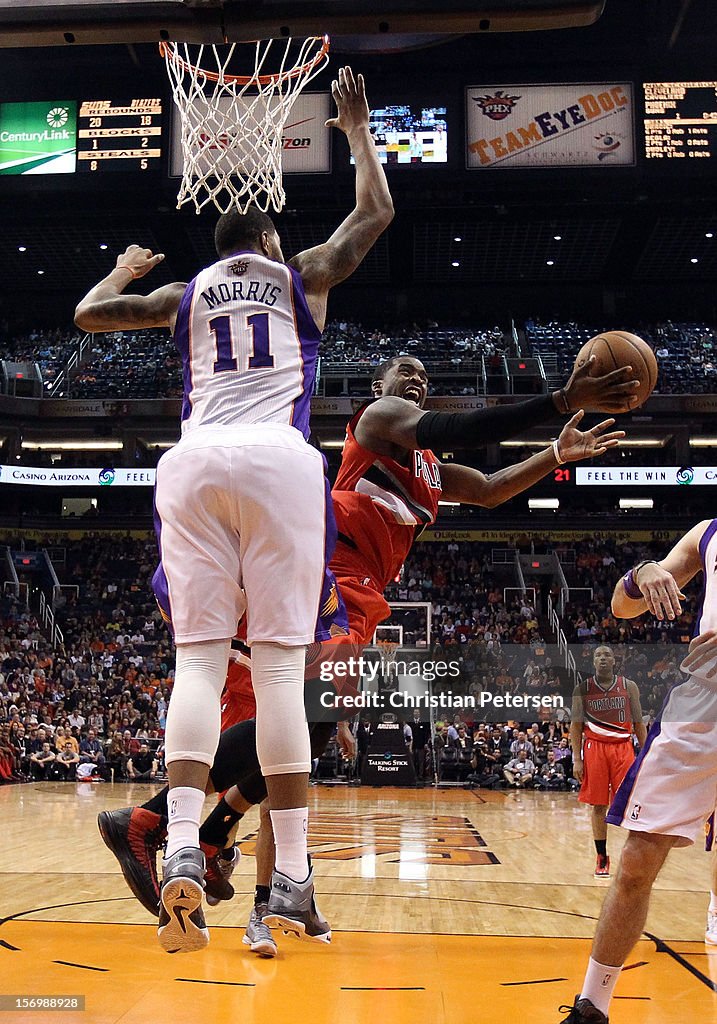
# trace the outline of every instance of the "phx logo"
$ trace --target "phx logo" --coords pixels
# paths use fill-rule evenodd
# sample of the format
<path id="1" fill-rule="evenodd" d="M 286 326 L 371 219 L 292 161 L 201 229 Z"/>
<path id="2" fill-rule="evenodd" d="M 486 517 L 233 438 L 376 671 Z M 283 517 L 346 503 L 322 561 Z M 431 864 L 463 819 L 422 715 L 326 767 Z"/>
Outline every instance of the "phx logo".
<path id="1" fill-rule="evenodd" d="M 601 161 L 611 156 L 620 148 L 622 136 L 615 134 L 604 133 L 596 136 L 592 147 L 598 151 L 598 160 Z"/>
<path id="2" fill-rule="evenodd" d="M 115 476 L 115 469 L 108 467 L 101 470 L 98 477 L 100 485 L 105 486 L 110 486 L 114 482 Z"/>
<path id="3" fill-rule="evenodd" d="M 682 467 L 677 471 L 676 480 L 679 485 L 691 485 L 694 479 L 694 469 L 691 467 Z"/>
<path id="4" fill-rule="evenodd" d="M 512 96 L 504 94 L 503 90 L 496 90 L 493 95 L 477 96 L 472 97 L 473 101 L 477 103 L 484 115 L 495 121 L 499 121 L 505 119 L 513 110 L 517 102 L 522 96 Z"/>

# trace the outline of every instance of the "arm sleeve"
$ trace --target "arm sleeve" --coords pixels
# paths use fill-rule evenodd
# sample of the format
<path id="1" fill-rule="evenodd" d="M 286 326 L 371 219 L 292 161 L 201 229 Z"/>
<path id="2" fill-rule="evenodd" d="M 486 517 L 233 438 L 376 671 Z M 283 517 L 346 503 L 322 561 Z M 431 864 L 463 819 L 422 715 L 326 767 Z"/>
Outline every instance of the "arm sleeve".
<path id="1" fill-rule="evenodd" d="M 519 403 L 477 410 L 465 413 L 427 412 L 416 424 L 417 445 L 419 449 L 437 450 L 455 448 L 463 449 L 480 448 L 492 443 L 510 438 L 534 426 L 547 423 L 558 416 L 551 395 L 545 395 Z"/>

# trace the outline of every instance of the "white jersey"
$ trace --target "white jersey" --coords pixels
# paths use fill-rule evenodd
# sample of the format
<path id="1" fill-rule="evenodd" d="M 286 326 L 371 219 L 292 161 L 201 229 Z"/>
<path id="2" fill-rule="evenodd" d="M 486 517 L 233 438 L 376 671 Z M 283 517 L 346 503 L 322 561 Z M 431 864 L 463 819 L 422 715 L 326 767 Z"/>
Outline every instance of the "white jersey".
<path id="1" fill-rule="evenodd" d="M 695 636 L 717 627 L 717 519 L 713 519 L 706 528 L 699 542 L 699 550 L 703 571 L 703 587 L 702 602 L 695 629 Z"/>
<path id="2" fill-rule="evenodd" d="M 321 334 L 309 312 L 299 272 L 288 266 L 252 251 L 234 254 L 202 270 L 187 287 L 178 310 L 174 336 L 183 364 L 184 398 L 182 412 L 182 433 L 200 426 L 275 423 L 294 426 L 308 439 L 310 403 Z"/>

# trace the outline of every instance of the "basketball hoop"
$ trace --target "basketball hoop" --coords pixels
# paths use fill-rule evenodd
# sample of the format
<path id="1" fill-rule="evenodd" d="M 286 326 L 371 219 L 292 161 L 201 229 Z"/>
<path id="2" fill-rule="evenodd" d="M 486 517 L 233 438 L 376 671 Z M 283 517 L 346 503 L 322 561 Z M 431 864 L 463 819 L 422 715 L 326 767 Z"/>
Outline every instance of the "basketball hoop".
<path id="1" fill-rule="evenodd" d="M 376 645 L 380 651 L 382 663 L 389 665 L 394 664 L 400 646 L 400 642 L 384 639 L 376 639 Z"/>
<path id="2" fill-rule="evenodd" d="M 252 204 L 265 212 L 272 206 L 278 213 L 286 202 L 282 181 L 282 135 L 289 113 L 299 94 L 327 63 L 330 43 L 328 36 L 315 36 L 296 43 L 292 40 L 261 40 L 254 42 L 253 73 L 246 75 L 231 74 L 228 69 L 241 44 L 221 46 L 163 42 L 158 45 L 166 65 L 181 123 L 183 175 L 176 208 L 191 200 L 197 213 L 211 201 L 222 214 L 234 208 L 243 214 Z M 278 71 L 266 72 L 270 53 L 279 63 Z"/>

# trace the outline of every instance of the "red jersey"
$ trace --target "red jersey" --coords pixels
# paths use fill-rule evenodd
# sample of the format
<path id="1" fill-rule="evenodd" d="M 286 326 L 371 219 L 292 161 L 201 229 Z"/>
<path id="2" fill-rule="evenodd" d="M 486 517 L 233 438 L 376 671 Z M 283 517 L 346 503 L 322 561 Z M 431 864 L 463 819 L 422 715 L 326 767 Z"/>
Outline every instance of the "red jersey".
<path id="1" fill-rule="evenodd" d="M 596 739 L 606 742 L 623 742 L 631 737 L 633 729 L 631 702 L 626 679 L 622 676 L 615 676 L 611 686 L 606 689 L 599 685 L 594 676 L 587 679 L 582 697 L 584 718 L 584 734 L 586 738 Z"/>
<path id="2" fill-rule="evenodd" d="M 341 465 L 332 492 L 335 516 L 339 534 L 337 546 L 330 565 L 337 576 L 354 576 L 357 558 L 362 568 L 362 574 L 370 576 L 380 592 L 398 575 L 415 539 L 426 526 L 435 521 L 442 491 L 439 462 L 431 451 L 416 450 L 408 452 L 405 464 L 363 448 L 355 438 L 356 425 L 368 406 L 364 406 L 348 423 Z"/>

